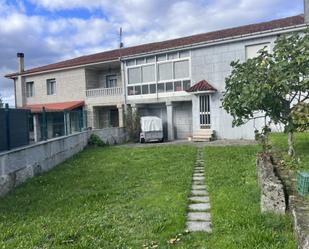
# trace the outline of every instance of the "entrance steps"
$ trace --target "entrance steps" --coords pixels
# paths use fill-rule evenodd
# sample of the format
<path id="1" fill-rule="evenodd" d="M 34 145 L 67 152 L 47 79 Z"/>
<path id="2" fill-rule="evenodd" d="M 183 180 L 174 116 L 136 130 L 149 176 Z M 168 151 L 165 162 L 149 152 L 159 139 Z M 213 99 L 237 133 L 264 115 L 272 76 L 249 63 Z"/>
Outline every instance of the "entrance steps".
<path id="1" fill-rule="evenodd" d="M 213 140 L 214 136 L 214 131 L 210 129 L 202 129 L 198 130 L 193 134 L 192 141 L 197 142 L 208 142 Z"/>

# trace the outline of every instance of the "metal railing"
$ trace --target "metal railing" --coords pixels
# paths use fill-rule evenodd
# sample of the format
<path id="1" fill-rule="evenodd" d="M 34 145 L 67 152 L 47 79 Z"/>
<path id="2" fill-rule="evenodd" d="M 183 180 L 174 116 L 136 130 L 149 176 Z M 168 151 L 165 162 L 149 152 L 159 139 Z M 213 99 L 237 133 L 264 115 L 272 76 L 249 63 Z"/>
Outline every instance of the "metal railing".
<path id="1" fill-rule="evenodd" d="M 115 87 L 111 88 L 102 88 L 90 89 L 86 90 L 86 97 L 96 97 L 113 96 L 121 96 L 123 92 L 122 87 Z"/>

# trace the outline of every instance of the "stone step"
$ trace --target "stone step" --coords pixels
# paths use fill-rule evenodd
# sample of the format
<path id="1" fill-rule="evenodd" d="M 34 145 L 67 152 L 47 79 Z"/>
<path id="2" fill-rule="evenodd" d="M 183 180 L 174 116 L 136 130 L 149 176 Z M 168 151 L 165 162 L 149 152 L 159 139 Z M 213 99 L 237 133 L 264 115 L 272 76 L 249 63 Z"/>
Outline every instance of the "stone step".
<path id="1" fill-rule="evenodd" d="M 200 177 L 202 176 L 196 177 L 193 176 L 193 181 L 204 181 L 205 179 L 205 177 Z"/>
<path id="2" fill-rule="evenodd" d="M 211 220 L 211 216 L 209 212 L 189 212 L 187 217 L 189 221 L 209 221 Z"/>
<path id="3" fill-rule="evenodd" d="M 204 185 L 192 185 L 192 190 L 206 190 L 206 186 Z"/>
<path id="4" fill-rule="evenodd" d="M 209 197 L 207 196 L 193 196 L 188 198 L 190 199 L 188 200 L 198 202 L 208 203 L 209 201 Z"/>
<path id="5" fill-rule="evenodd" d="M 203 181 L 193 181 L 193 185 L 205 185 L 205 182 Z"/>
<path id="6" fill-rule="evenodd" d="M 208 233 L 212 232 L 211 225 L 211 223 L 209 222 L 190 221 L 188 221 L 187 224 L 187 230 L 189 230 L 191 232 L 196 232 L 200 231 L 205 232 L 210 232 Z"/>
<path id="7" fill-rule="evenodd" d="M 204 177 L 204 173 L 195 173 L 194 172 L 193 177 Z"/>
<path id="8" fill-rule="evenodd" d="M 209 193 L 205 190 L 192 190 L 192 196 L 207 196 L 208 194 Z"/>
<path id="9" fill-rule="evenodd" d="M 198 211 L 206 211 L 210 209 L 210 204 L 208 203 L 194 203 L 189 205 L 189 210 Z"/>

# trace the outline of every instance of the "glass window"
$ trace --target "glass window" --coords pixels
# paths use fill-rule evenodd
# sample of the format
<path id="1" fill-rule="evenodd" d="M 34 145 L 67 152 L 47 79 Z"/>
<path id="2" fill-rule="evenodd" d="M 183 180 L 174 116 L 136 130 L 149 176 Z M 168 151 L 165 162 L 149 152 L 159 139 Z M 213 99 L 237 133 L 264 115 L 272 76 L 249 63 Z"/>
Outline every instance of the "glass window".
<path id="1" fill-rule="evenodd" d="M 128 87 L 128 95 L 134 95 L 134 90 L 133 86 L 129 86 L 131 87 Z"/>
<path id="2" fill-rule="evenodd" d="M 47 82 L 47 95 L 54 95 L 56 92 L 56 80 L 54 79 L 48 79 Z"/>
<path id="3" fill-rule="evenodd" d="M 146 85 L 142 85 L 142 94 L 148 94 L 149 92 L 149 85 L 148 84 Z"/>
<path id="4" fill-rule="evenodd" d="M 146 59 L 146 63 L 154 63 L 155 61 L 155 56 L 151 56 L 153 57 L 147 57 Z"/>
<path id="5" fill-rule="evenodd" d="M 155 65 L 149 65 L 145 66 L 142 66 L 142 82 L 146 83 L 147 82 L 154 82 L 155 80 Z"/>
<path id="6" fill-rule="evenodd" d="M 258 52 L 262 49 L 266 47 L 266 50 L 270 51 L 269 43 L 264 43 L 262 44 L 258 44 L 246 46 L 246 59 L 251 59 L 256 57 L 260 54 Z"/>
<path id="7" fill-rule="evenodd" d="M 158 93 L 165 92 L 165 86 L 164 85 L 166 84 L 162 83 L 159 83 L 158 86 Z"/>
<path id="8" fill-rule="evenodd" d="M 158 64 L 158 80 L 160 81 L 165 80 L 169 80 L 173 79 L 173 63 L 171 62 L 166 63 Z"/>
<path id="9" fill-rule="evenodd" d="M 175 61 L 174 64 L 174 79 L 178 79 L 187 78 L 189 77 L 189 60 L 186 60 L 182 61 Z"/>
<path id="10" fill-rule="evenodd" d="M 108 88 L 112 88 L 117 87 L 117 75 L 107 75 L 106 78 L 106 87 Z"/>
<path id="11" fill-rule="evenodd" d="M 150 93 L 156 93 L 156 84 L 150 84 Z"/>
<path id="12" fill-rule="evenodd" d="M 133 59 L 134 60 L 130 60 L 126 61 L 126 65 L 129 66 L 135 65 L 135 60 Z"/>
<path id="13" fill-rule="evenodd" d="M 34 95 L 34 82 L 27 82 L 26 85 L 26 93 L 27 97 L 33 97 Z"/>
<path id="14" fill-rule="evenodd" d="M 178 59 L 178 52 L 176 52 L 168 54 L 168 60 L 177 59 Z"/>
<path id="15" fill-rule="evenodd" d="M 173 90 L 173 82 L 167 82 L 166 85 L 166 92 L 172 92 Z"/>
<path id="16" fill-rule="evenodd" d="M 141 68 L 139 67 L 135 67 L 137 68 L 129 68 L 128 71 L 128 83 L 130 84 L 141 83 Z"/>
<path id="17" fill-rule="evenodd" d="M 144 64 L 145 62 L 145 58 L 140 58 L 136 59 L 136 65 Z"/>
<path id="18" fill-rule="evenodd" d="M 191 87 L 191 83 L 190 80 L 186 80 L 188 81 L 183 81 L 183 89 L 184 91 L 189 89 Z"/>
<path id="19" fill-rule="evenodd" d="M 166 54 L 161 54 L 163 55 L 157 55 L 157 61 L 160 61 L 158 62 L 162 61 L 166 61 Z"/>
<path id="20" fill-rule="evenodd" d="M 182 51 L 180 52 L 179 53 L 179 57 L 182 58 L 190 57 L 190 55 L 189 51 Z"/>
<path id="21" fill-rule="evenodd" d="M 182 91 L 182 85 L 181 81 L 177 81 L 175 82 L 174 83 L 174 90 L 177 91 Z"/>
<path id="22" fill-rule="evenodd" d="M 136 95 L 140 95 L 141 93 L 141 86 L 135 86 L 135 87 L 134 91 L 135 89 L 134 94 Z"/>

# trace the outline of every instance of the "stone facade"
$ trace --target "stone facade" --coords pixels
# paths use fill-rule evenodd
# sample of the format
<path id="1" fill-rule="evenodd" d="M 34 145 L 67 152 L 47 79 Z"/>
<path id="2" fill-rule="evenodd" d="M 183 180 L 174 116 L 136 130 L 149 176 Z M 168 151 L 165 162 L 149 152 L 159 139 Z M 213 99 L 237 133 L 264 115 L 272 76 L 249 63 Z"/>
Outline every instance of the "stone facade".
<path id="1" fill-rule="evenodd" d="M 285 214 L 286 208 L 286 203 L 284 190 L 283 185 L 281 181 L 275 173 L 273 164 L 271 158 L 267 155 L 261 154 L 257 156 L 257 163 L 256 161 L 258 182 L 261 188 L 261 212 L 273 212 L 279 214 Z"/>

